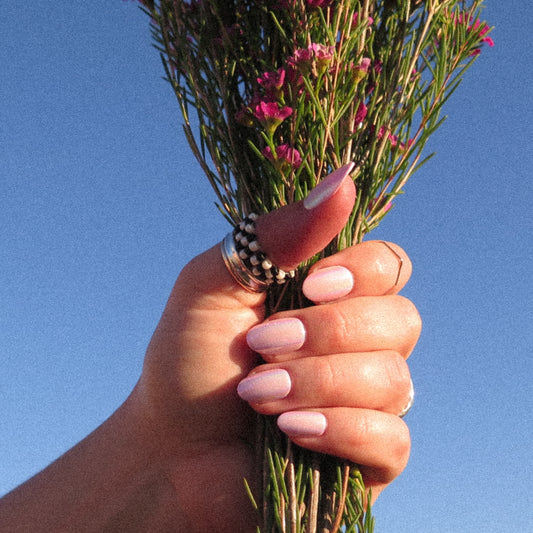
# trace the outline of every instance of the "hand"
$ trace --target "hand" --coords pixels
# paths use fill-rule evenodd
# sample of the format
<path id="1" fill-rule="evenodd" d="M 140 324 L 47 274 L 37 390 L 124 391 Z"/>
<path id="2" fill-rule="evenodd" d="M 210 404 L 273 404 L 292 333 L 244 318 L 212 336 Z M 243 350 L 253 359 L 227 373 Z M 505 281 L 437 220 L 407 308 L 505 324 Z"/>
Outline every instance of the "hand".
<path id="1" fill-rule="evenodd" d="M 243 488 L 243 478 L 255 483 L 253 410 L 235 393 L 240 381 L 240 393 L 259 413 L 283 414 L 279 422 L 295 443 L 311 449 L 347 458 L 359 464 L 375 496 L 401 472 L 407 462 L 410 440 L 406 424 L 397 416 L 407 402 L 410 386 L 409 372 L 405 360 L 416 343 L 421 328 L 418 313 L 410 302 L 396 294 L 408 280 L 412 266 L 404 252 L 397 246 L 368 241 L 319 262 L 313 269 L 305 288 L 311 297 L 329 303 L 274 315 L 264 322 L 264 295 L 249 293 L 238 287 L 223 264 L 218 246 L 195 258 L 180 275 L 149 348 L 141 381 L 131 397 L 144 421 L 150 423 L 154 446 L 163 451 L 164 469 L 176 491 L 181 510 L 187 515 L 188 531 L 249 531 L 255 519 Z M 301 202 L 269 214 L 257 220 L 257 234 L 264 250 L 281 268 L 290 269 L 325 246 L 344 224 L 354 202 L 353 183 L 347 178 L 331 191 L 322 191 L 321 203 L 308 210 Z M 331 293 L 330 281 L 338 274 L 353 278 L 353 288 L 344 289 L 343 295 Z M 255 351 L 260 353 L 268 363 L 258 367 Z M 280 343 L 280 328 L 285 331 Z M 336 266 L 336 271 L 323 269 Z"/>
<path id="2" fill-rule="evenodd" d="M 278 424 L 298 445 L 358 462 L 374 497 L 405 467 L 409 451 L 409 432 L 398 414 L 406 404 L 411 385 L 405 360 L 417 341 L 420 329 L 419 314 L 410 302 L 396 294 L 410 277 L 411 265 L 405 253 L 395 245 L 369 241 L 317 262 L 303 286 L 305 294 L 320 305 L 274 315 L 264 321 L 264 294 L 250 293 L 238 286 L 224 264 L 218 245 L 192 260 L 180 274 L 148 349 L 141 377 L 128 399 L 107 421 L 51 465 L 0 500 L 0 530 L 13 532 L 174 531 L 191 533 L 253 531 L 255 516 L 244 490 L 243 478 L 258 486 L 254 464 L 254 411 L 278 415 Z M 353 182 L 339 171 L 319 184 L 305 200 L 260 217 L 256 223 L 258 239 L 267 255 L 280 267 L 288 270 L 320 250 L 340 231 L 352 210 L 355 194 Z M 257 367 L 259 352 L 267 363 Z"/>

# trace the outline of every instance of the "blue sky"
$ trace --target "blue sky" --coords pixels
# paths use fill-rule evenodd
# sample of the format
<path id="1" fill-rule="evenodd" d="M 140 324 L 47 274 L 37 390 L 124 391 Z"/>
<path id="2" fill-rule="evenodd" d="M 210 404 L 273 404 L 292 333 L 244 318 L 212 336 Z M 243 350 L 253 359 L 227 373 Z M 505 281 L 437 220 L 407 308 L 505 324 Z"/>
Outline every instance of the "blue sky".
<path id="1" fill-rule="evenodd" d="M 133 1 L 97 0 L 81 2 L 37 0 L 3 6 L 0 22 L 0 280 L 0 493 L 6 492 L 49 463 L 106 419 L 123 402 L 139 376 L 145 349 L 178 272 L 188 259 L 222 238 L 229 228 L 213 206 L 214 196 L 192 157 L 180 130 L 178 108 L 169 86 L 163 81 L 160 60 L 151 45 L 147 20 Z M 528 2 L 487 0 L 485 15 L 494 29 L 495 48 L 484 51 L 445 111 L 449 118 L 430 143 L 437 156 L 408 182 L 406 192 L 373 237 L 399 242 L 413 257 L 414 275 L 404 293 L 419 306 L 425 329 L 410 362 L 417 393 L 415 405 L 408 417 L 413 439 L 412 459 L 405 472 L 382 496 L 375 509 L 379 533 L 435 533 L 533 530 L 532 466 L 533 352 L 531 177 L 533 167 L 530 56 L 533 9 Z"/>

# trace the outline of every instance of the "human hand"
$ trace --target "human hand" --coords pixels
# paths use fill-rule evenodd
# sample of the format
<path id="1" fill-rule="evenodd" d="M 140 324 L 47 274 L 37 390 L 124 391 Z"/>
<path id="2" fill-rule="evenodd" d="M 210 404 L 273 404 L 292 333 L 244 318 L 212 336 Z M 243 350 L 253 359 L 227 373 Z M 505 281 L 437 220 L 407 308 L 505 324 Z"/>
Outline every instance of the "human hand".
<path id="1" fill-rule="evenodd" d="M 418 340 L 421 321 L 412 303 L 396 294 L 408 280 L 411 269 L 409 259 L 397 245 L 368 241 L 320 261 L 314 266 L 304 287 L 308 297 L 321 305 L 272 315 L 264 322 L 264 294 L 250 293 L 238 286 L 225 267 L 218 245 L 192 260 L 180 274 L 149 347 L 140 381 L 128 401 L 155 459 L 173 490 L 186 531 L 247 531 L 253 529 L 254 515 L 242 485 L 244 477 L 253 485 L 257 474 L 254 467 L 254 417 L 252 408 L 261 413 L 281 414 L 279 423 L 295 443 L 314 450 L 343 457 L 361 465 L 366 482 L 375 496 L 403 470 L 409 454 L 409 433 L 404 422 L 397 415 L 406 404 L 411 384 L 405 360 Z M 355 198 L 353 181 L 338 175 L 313 191 L 309 199 L 260 217 L 256 223 L 258 237 L 264 251 L 280 267 L 289 270 L 324 247 L 344 226 Z M 331 288 L 339 277 L 344 281 L 338 292 Z M 259 352 L 267 363 L 257 366 Z"/>

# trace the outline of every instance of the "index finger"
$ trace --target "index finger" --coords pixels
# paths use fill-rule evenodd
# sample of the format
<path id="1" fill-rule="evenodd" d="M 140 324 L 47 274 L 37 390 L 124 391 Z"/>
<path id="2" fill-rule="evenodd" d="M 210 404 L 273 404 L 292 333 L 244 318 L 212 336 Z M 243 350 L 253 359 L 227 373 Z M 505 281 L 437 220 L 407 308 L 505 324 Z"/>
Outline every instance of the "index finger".
<path id="1" fill-rule="evenodd" d="M 323 303 L 336 300 L 346 296 L 380 296 L 398 293 L 405 285 L 409 279 L 412 271 L 412 264 L 404 250 L 398 245 L 384 241 L 366 241 L 348 248 L 317 262 L 311 269 L 303 285 L 303 291 L 306 297 L 316 303 Z"/>

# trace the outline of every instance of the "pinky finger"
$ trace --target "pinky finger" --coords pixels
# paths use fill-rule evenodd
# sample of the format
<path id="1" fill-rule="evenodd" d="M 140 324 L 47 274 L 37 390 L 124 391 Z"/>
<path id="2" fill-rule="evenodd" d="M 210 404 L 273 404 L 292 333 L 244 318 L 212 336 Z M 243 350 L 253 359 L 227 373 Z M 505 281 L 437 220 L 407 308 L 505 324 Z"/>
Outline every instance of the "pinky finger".
<path id="1" fill-rule="evenodd" d="M 347 459 L 359 465 L 367 486 L 373 486 L 378 490 L 395 479 L 404 469 L 408 461 L 410 450 L 410 437 L 408 428 L 404 421 L 394 415 L 373 410 L 346 408 L 327 408 L 327 409 L 303 411 L 291 411 L 281 414 L 278 419 L 278 427 L 286 433 L 295 444 L 314 451 Z"/>

